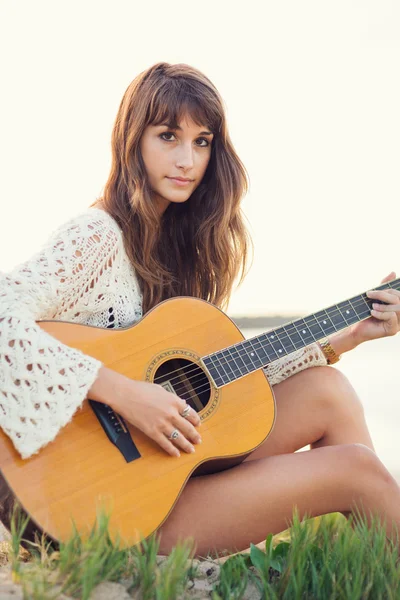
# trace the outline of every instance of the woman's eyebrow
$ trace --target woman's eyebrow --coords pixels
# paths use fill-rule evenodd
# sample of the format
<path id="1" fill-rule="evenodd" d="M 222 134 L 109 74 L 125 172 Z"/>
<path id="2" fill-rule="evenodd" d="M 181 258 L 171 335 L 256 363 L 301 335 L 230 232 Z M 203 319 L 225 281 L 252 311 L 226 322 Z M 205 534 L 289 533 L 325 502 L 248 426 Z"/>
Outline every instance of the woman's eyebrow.
<path id="1" fill-rule="evenodd" d="M 165 126 L 173 130 L 179 129 L 178 130 L 182 131 L 182 128 L 179 126 L 174 127 L 172 124 L 168 123 L 162 123 L 161 126 Z M 198 135 L 205 135 L 209 136 L 213 135 L 213 133 L 209 131 L 206 130 L 199 133 Z"/>

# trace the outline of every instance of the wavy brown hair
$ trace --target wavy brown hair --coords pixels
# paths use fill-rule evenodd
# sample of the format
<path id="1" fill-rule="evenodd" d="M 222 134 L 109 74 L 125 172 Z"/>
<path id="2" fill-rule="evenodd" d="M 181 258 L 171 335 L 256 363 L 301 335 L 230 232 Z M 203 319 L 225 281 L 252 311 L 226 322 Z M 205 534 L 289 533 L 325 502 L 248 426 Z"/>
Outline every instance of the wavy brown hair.
<path id="1" fill-rule="evenodd" d="M 162 300 L 176 296 L 192 296 L 204 299 L 222 308 L 227 306 L 234 282 L 239 274 L 241 284 L 247 272 L 248 249 L 252 242 L 245 226 L 240 201 L 248 189 L 247 172 L 234 149 L 228 133 L 223 102 L 216 88 L 206 76 L 191 66 L 161 62 L 141 73 L 130 83 L 121 101 L 112 132 L 112 167 L 102 198 L 96 199 L 117 222 L 122 230 L 126 252 L 136 272 L 143 295 L 143 314 Z M 185 203 L 169 203 L 161 219 L 153 202 L 140 147 L 140 140 L 146 126 L 169 122 L 175 127 L 186 114 L 198 125 L 207 125 L 214 135 L 210 160 L 202 181 Z"/>

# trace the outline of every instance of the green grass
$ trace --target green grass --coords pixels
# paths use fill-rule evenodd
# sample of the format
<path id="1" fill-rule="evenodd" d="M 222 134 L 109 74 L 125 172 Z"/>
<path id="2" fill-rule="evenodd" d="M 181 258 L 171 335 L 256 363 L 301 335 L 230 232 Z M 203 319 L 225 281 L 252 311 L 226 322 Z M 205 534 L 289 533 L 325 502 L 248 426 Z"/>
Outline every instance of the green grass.
<path id="1" fill-rule="evenodd" d="M 264 599 L 309 600 L 395 600 L 400 598 L 400 563 L 397 543 L 388 543 L 383 527 L 375 519 L 369 527 L 361 517 L 356 523 L 336 514 L 314 519 L 300 521 L 294 512 L 292 527 L 279 536 L 268 535 L 263 547 L 251 545 L 249 553 L 236 554 L 222 563 L 218 579 L 209 595 L 214 600 L 241 600 L 249 583 L 257 586 L 259 597 Z M 72 598 L 88 599 L 95 586 L 103 581 L 125 582 L 125 586 L 134 597 L 146 600 L 174 600 L 185 597 L 185 590 L 196 575 L 196 567 L 191 558 L 190 542 L 177 545 L 168 557 L 161 561 L 157 554 L 159 545 L 156 537 L 152 537 L 133 549 L 120 548 L 118 541 L 112 544 L 108 532 L 108 517 L 101 513 L 88 539 L 82 540 L 77 530 L 68 542 L 56 549 L 43 538 L 30 546 L 29 554 L 21 552 L 20 546 L 25 524 L 17 510 L 13 515 L 9 557 L 14 580 L 22 584 L 26 599 L 51 600 L 62 593 Z"/>
<path id="2" fill-rule="evenodd" d="M 307 520 L 302 522 L 294 515 L 290 535 L 290 542 L 282 541 L 274 544 L 272 535 L 268 536 L 264 550 L 252 545 L 249 554 L 231 557 L 223 566 L 219 585 L 213 600 L 225 598 L 241 598 L 240 589 L 242 578 L 246 576 L 249 569 L 253 570 L 260 592 L 260 597 L 273 600 L 277 599 L 298 600 L 302 599 L 329 600 L 339 599 L 348 600 L 394 600 L 400 598 L 400 563 L 398 553 L 398 544 L 389 543 L 386 538 L 385 531 L 375 518 L 369 527 L 362 517 L 354 527 L 340 515 L 328 515 L 319 519 Z M 236 567 L 235 573 L 230 563 Z"/>

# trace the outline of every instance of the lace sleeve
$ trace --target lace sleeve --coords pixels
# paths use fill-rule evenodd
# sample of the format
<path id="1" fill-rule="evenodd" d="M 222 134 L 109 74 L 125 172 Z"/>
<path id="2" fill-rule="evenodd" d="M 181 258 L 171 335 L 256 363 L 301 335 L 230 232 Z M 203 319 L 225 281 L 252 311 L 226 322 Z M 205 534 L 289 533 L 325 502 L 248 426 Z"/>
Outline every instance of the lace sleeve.
<path id="1" fill-rule="evenodd" d="M 283 381 L 287 378 L 310 367 L 327 365 L 326 359 L 319 345 L 316 343 L 301 349 L 270 364 L 264 369 L 264 371 L 269 381 L 270 385 L 275 385 Z"/>
<path id="2" fill-rule="evenodd" d="M 65 313 L 87 297 L 104 270 L 111 267 L 118 235 L 109 227 L 104 227 L 104 217 L 88 215 L 83 219 L 76 218 L 58 229 L 40 251 L 28 261 L 16 267 L 8 274 L 0 273 L 0 425 L 23 458 L 29 457 L 55 438 L 59 430 L 69 422 L 97 377 L 101 362 L 79 351 L 61 343 L 38 326 L 35 321 L 55 318 L 62 320 Z"/>

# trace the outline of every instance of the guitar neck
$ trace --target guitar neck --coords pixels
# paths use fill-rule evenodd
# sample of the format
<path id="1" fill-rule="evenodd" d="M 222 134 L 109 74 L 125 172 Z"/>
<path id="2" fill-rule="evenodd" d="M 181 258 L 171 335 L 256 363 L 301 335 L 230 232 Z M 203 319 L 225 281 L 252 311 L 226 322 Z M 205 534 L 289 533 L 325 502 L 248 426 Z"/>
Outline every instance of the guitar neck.
<path id="1" fill-rule="evenodd" d="M 201 358 L 210 373 L 217 387 L 221 387 L 257 370 L 262 368 L 279 359 L 322 339 L 331 334 L 342 330 L 353 324 L 371 317 L 372 302 L 378 302 L 368 298 L 365 292 L 361 294 L 300 319 L 295 320 L 289 323 Z M 378 290 L 391 289 L 400 290 L 400 278 L 373 288 Z"/>

